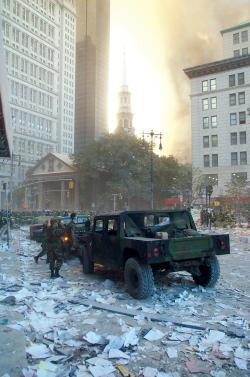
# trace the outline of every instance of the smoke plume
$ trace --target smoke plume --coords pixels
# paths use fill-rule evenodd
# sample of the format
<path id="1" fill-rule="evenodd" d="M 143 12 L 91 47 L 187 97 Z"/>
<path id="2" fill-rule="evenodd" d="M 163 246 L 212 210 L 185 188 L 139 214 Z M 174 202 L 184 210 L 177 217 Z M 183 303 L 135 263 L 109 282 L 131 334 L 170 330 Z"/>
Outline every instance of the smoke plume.
<path id="1" fill-rule="evenodd" d="M 230 0 L 160 0 L 159 4 L 159 12 L 165 20 L 166 54 L 166 65 L 170 82 L 172 95 L 171 106 L 171 111 L 168 112 L 167 123 L 167 130 L 169 148 L 174 155 L 183 161 L 191 159 L 191 137 L 190 102 L 189 98 L 190 90 L 190 84 L 189 80 L 183 72 L 183 69 L 189 67 L 222 59 L 223 58 L 221 30 L 243 22 L 250 18 L 250 1 Z M 163 5 L 165 9 L 160 9 Z"/>

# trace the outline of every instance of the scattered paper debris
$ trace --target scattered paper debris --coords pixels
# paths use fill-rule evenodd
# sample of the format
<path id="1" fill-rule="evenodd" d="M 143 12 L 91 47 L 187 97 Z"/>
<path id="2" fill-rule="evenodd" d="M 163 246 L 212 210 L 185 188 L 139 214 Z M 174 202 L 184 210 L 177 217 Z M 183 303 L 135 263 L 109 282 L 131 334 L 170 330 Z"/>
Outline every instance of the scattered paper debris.
<path id="1" fill-rule="evenodd" d="M 156 341 L 161 339 L 166 335 L 163 332 L 157 329 L 152 329 L 144 336 L 144 340 L 145 339 L 149 341 Z"/>
<path id="2" fill-rule="evenodd" d="M 105 341 L 104 337 L 97 334 L 91 331 L 87 333 L 83 338 L 85 340 L 89 343 L 92 344 L 104 344 L 105 342 Z"/>
<path id="3" fill-rule="evenodd" d="M 42 344 L 32 344 L 32 345 L 27 348 L 26 347 L 26 352 L 31 355 L 33 359 L 43 359 L 47 358 L 52 355 L 51 354 L 50 351 L 46 345 Z"/>
<path id="4" fill-rule="evenodd" d="M 130 357 L 130 356 L 123 352 L 117 349 L 110 349 L 109 354 L 109 359 L 117 358 L 120 359 L 118 358 L 129 359 Z"/>
<path id="5" fill-rule="evenodd" d="M 158 373 L 158 370 L 154 368 L 149 367 L 145 367 L 143 370 L 143 376 L 146 377 L 156 377 Z"/>
<path id="6" fill-rule="evenodd" d="M 167 347 L 167 353 L 169 358 L 177 358 L 178 356 L 178 352 L 176 348 L 172 347 Z"/>

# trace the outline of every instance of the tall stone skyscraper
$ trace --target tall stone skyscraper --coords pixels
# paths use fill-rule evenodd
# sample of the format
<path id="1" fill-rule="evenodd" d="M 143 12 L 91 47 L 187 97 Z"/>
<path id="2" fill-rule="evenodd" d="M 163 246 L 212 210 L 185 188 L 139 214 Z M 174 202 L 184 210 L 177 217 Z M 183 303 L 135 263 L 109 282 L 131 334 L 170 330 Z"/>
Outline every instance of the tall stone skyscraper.
<path id="1" fill-rule="evenodd" d="M 110 13 L 110 0 L 77 0 L 77 30 L 76 63 L 75 118 L 75 153 L 81 152 L 84 147 L 108 132 L 108 80 L 109 58 Z"/>
<path id="2" fill-rule="evenodd" d="M 19 163 L 14 165 L 13 170 L 14 182 L 18 183 L 24 180 L 26 171 L 49 152 L 73 153 L 74 149 L 73 138 L 74 128 L 75 84 L 75 55 L 76 27 L 75 0 L 48 0 L 40 1 L 14 0 L 0 0 L 0 25 L 3 35 L 4 54 L 10 90 L 10 104 L 11 128 L 13 132 L 13 156 L 18 157 Z M 0 170 L 6 169 L 2 163 Z"/>

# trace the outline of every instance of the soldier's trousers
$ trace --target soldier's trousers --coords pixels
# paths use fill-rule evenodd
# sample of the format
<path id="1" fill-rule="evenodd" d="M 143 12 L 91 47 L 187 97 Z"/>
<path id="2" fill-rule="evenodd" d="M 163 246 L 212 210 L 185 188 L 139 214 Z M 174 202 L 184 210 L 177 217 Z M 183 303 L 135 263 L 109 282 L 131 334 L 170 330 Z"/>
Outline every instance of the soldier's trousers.
<path id="1" fill-rule="evenodd" d="M 48 247 L 47 243 L 44 242 L 41 244 L 42 250 L 37 256 L 39 258 L 40 258 L 48 253 Z"/>
<path id="2" fill-rule="evenodd" d="M 48 253 L 50 268 L 51 271 L 57 270 L 59 271 L 63 263 L 63 253 L 61 249 L 50 249 L 49 247 Z"/>

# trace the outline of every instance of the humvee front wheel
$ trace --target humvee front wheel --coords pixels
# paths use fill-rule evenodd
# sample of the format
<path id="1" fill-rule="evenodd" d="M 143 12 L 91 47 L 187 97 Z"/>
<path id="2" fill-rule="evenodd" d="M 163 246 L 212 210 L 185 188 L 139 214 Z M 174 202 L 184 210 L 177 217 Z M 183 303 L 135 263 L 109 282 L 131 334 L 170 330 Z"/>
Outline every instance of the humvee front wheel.
<path id="1" fill-rule="evenodd" d="M 94 264 L 91 258 L 91 249 L 90 245 L 85 246 L 84 244 L 82 247 L 82 252 L 83 268 L 83 272 L 86 274 L 90 274 L 94 272 Z"/>
<path id="2" fill-rule="evenodd" d="M 192 274 L 194 280 L 196 284 L 206 287 L 214 287 L 218 280 L 220 276 L 220 266 L 218 260 L 216 256 L 212 257 L 211 257 L 208 264 L 200 265 L 199 268 L 200 274 Z"/>
<path id="3" fill-rule="evenodd" d="M 150 265 L 143 264 L 136 258 L 129 258 L 126 262 L 124 271 L 124 275 L 125 283 L 127 287 L 129 294 L 133 297 L 137 299 L 143 299 L 148 297 L 153 294 L 154 286 L 154 279 L 152 269 Z"/>

